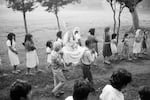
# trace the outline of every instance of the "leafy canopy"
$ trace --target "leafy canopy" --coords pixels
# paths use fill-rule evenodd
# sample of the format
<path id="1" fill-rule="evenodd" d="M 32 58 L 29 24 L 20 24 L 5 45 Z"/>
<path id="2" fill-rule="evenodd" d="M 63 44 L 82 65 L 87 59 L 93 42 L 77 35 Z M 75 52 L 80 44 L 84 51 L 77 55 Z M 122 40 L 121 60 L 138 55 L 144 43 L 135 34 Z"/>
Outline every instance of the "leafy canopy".
<path id="1" fill-rule="evenodd" d="M 59 10 L 59 8 L 71 3 L 73 4 L 77 2 L 78 3 L 80 3 L 80 0 L 38 0 L 41 4 L 43 7 L 47 7 L 46 11 L 55 13 L 56 15 Z"/>
<path id="2" fill-rule="evenodd" d="M 21 11 L 25 12 L 29 11 L 29 12 L 33 10 L 37 7 L 36 4 L 36 0 L 6 0 L 8 3 L 8 8 L 11 8 L 16 11 L 17 9 L 17 11 Z"/>
<path id="3" fill-rule="evenodd" d="M 125 7 L 129 8 L 130 12 L 133 12 L 135 7 L 142 1 L 144 0 L 115 0 L 122 5 L 125 5 Z"/>

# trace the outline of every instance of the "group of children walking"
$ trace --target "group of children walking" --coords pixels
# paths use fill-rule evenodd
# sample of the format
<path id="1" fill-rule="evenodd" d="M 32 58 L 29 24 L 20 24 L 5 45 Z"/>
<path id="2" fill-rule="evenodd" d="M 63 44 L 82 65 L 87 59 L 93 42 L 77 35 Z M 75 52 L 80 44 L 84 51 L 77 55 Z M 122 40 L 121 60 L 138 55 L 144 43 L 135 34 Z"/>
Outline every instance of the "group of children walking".
<path id="1" fill-rule="evenodd" d="M 129 61 L 133 59 L 137 59 L 142 53 L 145 54 L 147 49 L 147 43 L 148 35 L 148 31 L 144 31 L 140 29 L 136 30 L 135 33 L 134 41 L 133 45 L 129 44 L 131 43 L 130 39 L 130 35 L 129 33 L 125 33 L 122 41 L 123 45 L 122 52 L 121 51 L 122 59 L 130 60 Z M 112 63 L 110 61 L 112 57 L 114 61 L 118 59 L 118 55 L 119 51 L 118 53 L 117 43 L 118 45 L 117 40 L 117 34 L 113 33 L 115 34 L 110 35 L 110 28 L 108 27 L 106 27 L 104 31 L 105 32 L 104 36 L 103 49 L 104 63 L 108 64 Z M 131 46 L 133 47 L 132 52 L 133 56 L 131 56 L 130 48 Z"/>
<path id="2" fill-rule="evenodd" d="M 58 36 L 57 37 L 56 41 L 48 41 L 46 44 L 47 62 L 52 71 L 54 80 L 54 89 L 52 90 L 52 94 L 57 97 L 58 97 L 64 93 L 61 89 L 64 85 L 66 81 L 66 79 L 63 73 L 63 69 L 64 71 L 67 63 L 64 62 L 62 49 L 64 45 L 62 38 L 62 31 L 59 31 L 56 36 Z M 98 41 L 95 36 L 95 30 L 96 29 L 92 28 L 89 31 L 90 35 L 88 37 L 85 42 L 85 50 L 80 60 L 80 63 L 83 74 L 83 79 L 88 81 L 89 82 L 91 87 L 92 87 L 92 91 L 96 91 L 93 87 L 94 84 L 92 75 L 91 70 L 90 70 L 96 59 L 99 53 L 98 50 Z M 37 55 L 36 48 L 33 41 L 33 36 L 30 34 L 26 34 L 25 37 L 23 44 L 25 48 L 26 52 L 26 57 L 27 75 L 33 75 L 33 73 L 31 73 L 31 69 L 35 68 L 36 73 L 37 72 L 39 71 L 38 67 L 39 63 L 39 60 Z M 117 57 L 118 52 L 117 47 L 117 35 L 113 33 L 111 37 L 110 34 L 110 28 L 106 27 L 104 31 L 105 32 L 104 36 L 103 49 L 104 63 L 109 64 L 110 64 L 110 56 Z M 8 47 L 8 53 L 11 65 L 14 67 L 13 73 L 18 73 L 17 66 L 20 62 L 19 63 L 18 53 L 15 47 L 15 39 L 16 37 L 14 33 L 9 33 L 7 37 L 7 41 L 6 43 Z M 142 45 L 144 53 L 146 51 L 146 47 L 147 33 L 142 34 L 144 33 L 140 30 L 137 30 L 133 47 L 133 52 L 136 58 L 140 52 L 141 53 L 142 49 Z M 130 59 L 129 46 L 129 34 L 125 34 L 122 43 L 123 41 L 123 52 L 122 50 L 123 55 L 127 57 L 127 59 Z M 77 45 L 81 46 L 81 37 L 76 30 L 73 35 L 73 39 Z M 99 97 L 103 100 L 110 100 L 108 99 L 104 99 L 102 98 L 107 98 L 106 94 L 104 93 L 108 90 L 106 89 L 114 89 L 110 86 L 106 86 L 108 87 L 104 90 L 106 91 Z M 115 86 L 117 85 L 111 81 L 112 85 L 113 86 L 119 90 L 121 90 L 126 84 L 130 82 L 130 79 L 127 83 L 123 81 L 125 83 L 120 83 L 124 85 L 120 87 Z M 120 97 L 123 98 L 121 94 L 120 93 Z M 124 100 L 122 99 L 115 99 L 118 100 Z M 119 76 L 123 78 L 125 76 Z"/>

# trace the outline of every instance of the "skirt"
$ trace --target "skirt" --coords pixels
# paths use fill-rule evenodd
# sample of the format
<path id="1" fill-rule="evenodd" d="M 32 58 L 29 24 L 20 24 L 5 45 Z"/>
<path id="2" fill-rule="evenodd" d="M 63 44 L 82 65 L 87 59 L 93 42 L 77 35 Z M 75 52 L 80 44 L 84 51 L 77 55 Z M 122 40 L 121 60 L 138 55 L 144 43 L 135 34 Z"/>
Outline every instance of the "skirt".
<path id="1" fill-rule="evenodd" d="M 39 63 L 39 60 L 35 49 L 34 51 L 30 51 L 26 53 L 26 64 L 27 68 L 32 68 L 36 67 Z"/>
<path id="2" fill-rule="evenodd" d="M 115 54 L 119 51 L 117 51 L 117 46 L 113 43 L 111 43 L 111 50 L 113 54 Z"/>
<path id="3" fill-rule="evenodd" d="M 145 49 L 147 49 L 146 41 L 143 40 L 142 44 L 142 48 Z"/>
<path id="4" fill-rule="evenodd" d="M 20 63 L 18 55 L 13 52 L 10 50 L 8 50 L 8 54 L 10 62 L 10 64 L 13 66 L 21 64 Z"/>
<path id="5" fill-rule="evenodd" d="M 104 44 L 103 47 L 103 56 L 106 57 L 110 57 L 112 54 L 111 48 L 110 44 Z"/>
<path id="6" fill-rule="evenodd" d="M 51 54 L 48 54 L 47 57 L 47 63 L 51 64 Z"/>
<path id="7" fill-rule="evenodd" d="M 140 41 L 140 43 L 134 42 L 133 47 L 133 53 L 138 54 L 136 53 L 141 53 L 142 45 Z"/>

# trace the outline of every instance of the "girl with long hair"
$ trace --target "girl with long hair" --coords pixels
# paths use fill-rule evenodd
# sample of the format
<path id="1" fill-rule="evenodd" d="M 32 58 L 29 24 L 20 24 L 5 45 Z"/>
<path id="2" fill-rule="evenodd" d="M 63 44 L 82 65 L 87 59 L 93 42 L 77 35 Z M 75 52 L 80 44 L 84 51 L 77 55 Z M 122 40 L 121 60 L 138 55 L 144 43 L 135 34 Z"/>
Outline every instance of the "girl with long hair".
<path id="1" fill-rule="evenodd" d="M 11 72 L 16 74 L 21 70 L 17 70 L 17 67 L 20 63 L 18 55 L 18 51 L 17 51 L 15 46 L 16 44 L 16 37 L 14 33 L 9 33 L 7 37 L 7 41 L 6 44 L 8 48 L 8 54 L 11 65 L 14 67 L 14 70 Z"/>
<path id="2" fill-rule="evenodd" d="M 31 69 L 34 68 L 35 68 L 36 71 L 38 71 L 39 60 L 37 54 L 35 46 L 32 38 L 34 37 L 30 34 L 26 34 L 24 44 L 26 52 L 26 59 L 27 73 L 25 74 L 30 75 L 34 74 L 32 72 L 31 74 Z"/>

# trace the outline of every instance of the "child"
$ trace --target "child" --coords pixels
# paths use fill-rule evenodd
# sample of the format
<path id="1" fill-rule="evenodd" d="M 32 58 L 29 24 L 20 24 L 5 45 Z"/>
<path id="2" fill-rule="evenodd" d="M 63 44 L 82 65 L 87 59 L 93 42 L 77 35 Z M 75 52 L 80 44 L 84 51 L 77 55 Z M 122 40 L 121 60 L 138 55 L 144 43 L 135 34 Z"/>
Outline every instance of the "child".
<path id="1" fill-rule="evenodd" d="M 129 52 L 129 35 L 126 33 L 125 33 L 122 41 L 123 43 L 123 49 L 122 50 L 123 58 L 127 58 L 127 60 L 131 60 Z"/>
<path id="2" fill-rule="evenodd" d="M 94 47 L 98 55 L 99 51 L 98 53 L 98 41 L 95 36 L 95 28 L 92 28 L 90 29 L 89 30 L 90 35 L 88 37 L 89 40 L 94 40 L 95 42 L 95 47 Z"/>
<path id="3" fill-rule="evenodd" d="M 80 28 L 79 27 L 75 27 L 73 31 L 73 36 L 74 38 L 76 43 L 81 46 L 81 39 Z"/>
<path id="4" fill-rule="evenodd" d="M 139 29 L 136 31 L 135 40 L 133 45 L 133 49 L 134 59 L 138 59 L 136 58 L 139 57 L 140 52 L 141 54 L 142 46 L 142 38 L 141 31 L 142 33 L 141 29 Z"/>
<path id="5" fill-rule="evenodd" d="M 90 92 L 90 84 L 88 82 L 84 81 L 83 81 L 79 80 L 81 81 L 76 81 L 74 85 L 73 96 L 70 96 L 65 99 L 66 100 L 88 100 L 88 96 Z"/>
<path id="6" fill-rule="evenodd" d="M 17 74 L 19 72 L 21 71 L 16 69 L 18 68 L 17 67 L 20 63 L 18 56 L 18 53 L 15 46 L 16 44 L 15 40 L 16 42 L 16 38 L 14 37 L 16 37 L 14 33 L 9 33 L 7 37 L 7 41 L 6 44 L 8 47 L 8 54 L 11 65 L 14 67 L 14 71 L 13 69 L 12 73 Z"/>
<path id="7" fill-rule="evenodd" d="M 30 95 L 29 95 L 31 91 L 32 88 L 30 84 L 25 81 L 21 80 L 16 80 L 18 81 L 15 81 L 12 85 L 10 89 L 10 99 L 13 100 L 30 100 Z"/>
<path id="8" fill-rule="evenodd" d="M 26 34 L 24 44 L 26 51 L 26 59 L 27 73 L 25 74 L 29 75 L 33 75 L 33 73 L 31 73 L 31 69 L 34 68 L 36 68 L 34 69 L 38 72 L 39 59 L 38 58 L 35 46 L 34 45 L 33 38 L 32 40 L 33 36 L 30 34 Z"/>
<path id="9" fill-rule="evenodd" d="M 52 94 L 57 97 L 61 96 L 63 93 L 64 92 L 59 90 L 64 86 L 66 80 L 62 71 L 63 67 L 62 54 L 60 50 L 61 50 L 61 46 L 60 42 L 56 41 L 55 43 L 54 41 L 53 50 L 51 54 L 51 58 L 52 64 L 51 62 L 52 69 L 54 80 L 54 89 L 52 90 Z"/>
<path id="10" fill-rule="evenodd" d="M 127 70 L 123 69 L 118 69 L 117 71 L 113 72 L 113 73 L 110 80 L 110 85 L 107 85 L 103 88 L 102 92 L 99 97 L 100 100 L 124 100 L 124 96 L 122 92 L 121 92 L 123 88 L 124 88 L 131 82 L 132 78 L 131 73 L 130 74 Z"/>
<path id="11" fill-rule="evenodd" d="M 140 87 L 140 90 L 138 91 L 140 99 L 139 97 L 139 100 L 149 100 L 150 98 L 150 87 L 146 86 Z"/>
<path id="12" fill-rule="evenodd" d="M 47 59 L 47 63 L 48 63 L 50 67 L 51 64 L 51 54 L 53 46 L 52 41 L 47 41 L 46 46 Z"/>
<path id="13" fill-rule="evenodd" d="M 117 58 L 116 59 L 118 51 L 117 48 L 117 34 L 113 33 L 115 34 L 112 34 L 111 46 L 112 56 L 113 54 L 113 59 L 116 60 Z"/>
<path id="14" fill-rule="evenodd" d="M 62 46 L 60 47 L 63 47 L 63 43 L 62 36 L 62 31 L 59 31 L 58 33 L 57 31 L 56 38 L 57 36 L 56 41 L 60 42 Z"/>
<path id="15" fill-rule="evenodd" d="M 85 42 L 86 48 L 84 52 L 82 57 L 81 58 L 81 62 L 82 66 L 81 66 L 83 73 L 83 79 L 87 79 L 90 83 L 93 87 L 93 79 L 92 74 L 90 70 L 91 67 L 95 60 L 97 56 L 96 57 L 96 52 L 94 48 L 93 50 L 94 45 L 92 40 L 86 40 Z"/>
<path id="16" fill-rule="evenodd" d="M 142 53 L 145 54 L 147 50 L 147 32 L 144 32 L 143 35 L 142 48 Z"/>
<path id="17" fill-rule="evenodd" d="M 110 29 L 109 27 L 106 27 L 104 31 L 105 31 L 104 38 L 103 49 L 104 63 L 106 64 L 110 64 L 110 60 L 109 62 L 110 57 L 112 54 L 110 42 L 110 37 L 109 33 Z"/>

